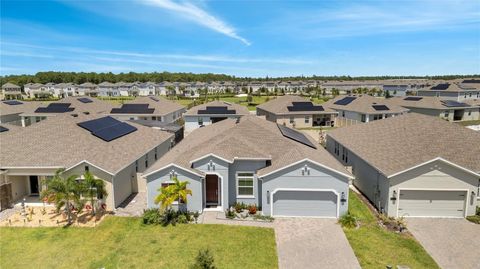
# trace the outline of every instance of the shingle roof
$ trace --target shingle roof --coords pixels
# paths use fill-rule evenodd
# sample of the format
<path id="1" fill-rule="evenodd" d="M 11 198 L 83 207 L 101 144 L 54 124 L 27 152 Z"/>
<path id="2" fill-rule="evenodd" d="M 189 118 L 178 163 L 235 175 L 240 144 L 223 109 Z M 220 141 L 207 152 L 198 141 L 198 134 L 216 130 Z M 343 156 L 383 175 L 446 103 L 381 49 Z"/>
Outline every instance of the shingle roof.
<path id="1" fill-rule="evenodd" d="M 105 101 L 100 100 L 96 98 L 91 97 L 87 97 L 67 97 L 53 103 L 71 103 L 70 107 L 72 107 L 75 109 L 70 113 L 77 114 L 87 112 L 91 114 L 105 114 L 109 113 L 114 106 L 112 103 Z M 22 114 L 26 116 L 29 115 L 39 115 L 39 113 L 35 113 L 35 110 L 39 107 L 46 107 L 50 102 L 36 102 L 36 106 L 30 106 L 22 112 L 25 112 Z M 80 98 L 88 98 L 93 102 L 85 103 L 79 101 Z M 48 115 L 53 115 L 56 113 L 48 113 Z"/>
<path id="2" fill-rule="evenodd" d="M 77 119 L 67 114 L 57 117 L 49 118 L 26 128 L 17 128 L 1 133 L 0 160 L 0 167 L 63 167 L 68 168 L 84 160 L 89 162 L 113 174 L 117 173 L 121 169 L 130 164 L 161 143 L 171 139 L 172 135 L 166 132 L 132 123 L 138 130 L 115 140 L 108 142 L 94 136 L 88 131 L 78 126 L 77 123 L 99 117 L 80 115 Z"/>
<path id="3" fill-rule="evenodd" d="M 7 115 L 15 114 L 19 114 L 28 111 L 34 111 L 41 103 L 42 102 L 18 100 L 23 104 L 15 105 L 10 105 L 6 104 L 2 101 L 0 101 L 0 116 Z"/>
<path id="4" fill-rule="evenodd" d="M 476 172 L 480 172 L 480 133 L 469 129 L 455 123 L 451 123 L 438 118 L 414 113 L 410 113 L 405 115 L 367 123 L 342 128 L 330 131 L 326 137 L 332 138 L 387 176 L 394 174 L 439 157 Z"/>
<path id="5" fill-rule="evenodd" d="M 342 95 L 330 100 L 323 104 L 326 107 L 336 110 L 341 110 L 352 111 L 367 114 L 378 114 L 401 113 L 405 113 L 409 110 L 396 104 L 388 103 L 386 99 L 373 97 L 369 95 L 352 95 L 349 97 L 356 97 L 353 101 L 348 104 L 344 105 L 339 105 L 334 103 L 346 97 L 346 95 Z M 385 110 L 379 111 L 374 109 L 372 105 L 386 105 L 389 110 Z"/>
<path id="6" fill-rule="evenodd" d="M 315 149 L 290 139 L 283 136 L 276 124 L 251 115 L 240 118 L 238 123 L 233 119 L 228 119 L 209 126 L 197 129 L 149 168 L 144 174 L 147 174 L 162 168 L 173 163 L 187 170 L 197 173 L 202 173 L 192 168 L 190 162 L 194 160 L 210 154 L 213 154 L 227 160 L 232 161 L 236 158 L 262 158 L 271 160 L 271 165 L 257 171 L 259 176 L 261 176 L 299 161 L 308 159 L 326 166 L 341 173 L 349 174 L 343 166 L 321 146 Z M 307 136 L 313 144 L 317 144 L 315 141 Z"/>
<path id="7" fill-rule="evenodd" d="M 198 115 L 198 111 L 206 109 L 207 106 L 219 106 L 226 107 L 230 110 L 234 110 L 236 111 L 235 115 L 249 115 L 250 113 L 246 107 L 241 105 L 226 102 L 222 101 L 213 101 L 206 104 L 204 104 L 193 107 L 187 111 L 184 115 L 188 116 L 189 115 Z"/>
<path id="8" fill-rule="evenodd" d="M 12 83 L 8 82 L 2 85 L 2 89 L 21 89 L 21 87 Z"/>
<path id="9" fill-rule="evenodd" d="M 386 102 L 390 105 L 396 105 L 408 108 L 424 108 L 440 110 L 450 109 L 455 107 L 448 107 L 444 104 L 444 100 L 438 97 L 417 96 L 413 97 L 405 96 L 407 97 L 395 97 L 387 99 Z M 468 102 L 464 102 L 473 105 L 475 104 Z M 416 98 L 419 100 L 410 100 Z M 460 108 L 465 108 L 464 106 Z"/>
<path id="10" fill-rule="evenodd" d="M 431 87 L 424 89 L 420 89 L 417 91 L 429 91 L 448 92 L 462 92 L 467 91 L 476 90 L 476 89 L 468 85 L 463 84 L 462 86 L 456 83 L 451 83 L 448 82 L 444 83 L 439 83 L 442 84 L 448 84 L 448 87 L 445 89 L 435 89 L 439 84 L 435 84 Z"/>
<path id="11" fill-rule="evenodd" d="M 292 106 L 292 102 L 309 102 L 309 100 L 303 97 L 295 95 L 285 95 L 276 98 L 260 105 L 256 107 L 264 110 L 278 115 L 309 114 L 319 114 L 332 113 L 336 113 L 335 111 L 324 106 L 323 104 L 317 106 L 323 106 L 324 111 L 298 111 L 293 112 L 288 110 L 288 106 Z"/>
<path id="12" fill-rule="evenodd" d="M 149 104 L 149 108 L 154 108 L 155 110 L 152 115 L 166 115 L 186 108 L 183 106 L 175 102 L 167 100 L 163 98 L 159 97 L 155 98 L 159 101 L 156 101 L 149 97 L 137 97 L 133 100 L 125 102 L 125 104 Z"/>

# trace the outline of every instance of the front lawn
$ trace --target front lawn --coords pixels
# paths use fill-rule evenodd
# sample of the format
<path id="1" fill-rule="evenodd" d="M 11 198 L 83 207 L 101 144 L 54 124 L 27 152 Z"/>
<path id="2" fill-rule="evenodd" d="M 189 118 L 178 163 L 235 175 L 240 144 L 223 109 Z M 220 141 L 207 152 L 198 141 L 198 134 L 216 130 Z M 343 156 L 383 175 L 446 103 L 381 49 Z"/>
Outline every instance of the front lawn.
<path id="1" fill-rule="evenodd" d="M 199 250 L 208 247 L 213 255 L 217 268 L 278 268 L 274 233 L 273 229 L 265 228 L 218 225 L 186 224 L 166 227 L 142 225 L 140 218 L 107 217 L 97 228 L 0 228 L 0 268 L 156 268 L 188 268 L 193 262 Z"/>
<path id="2" fill-rule="evenodd" d="M 363 269 L 370 268 L 384 268 L 388 265 L 392 265 L 394 269 L 396 265 L 406 265 L 412 268 L 439 268 L 435 262 L 417 241 L 410 234 L 400 234 L 389 231 L 381 227 L 377 223 L 376 218 L 371 211 L 358 196 L 359 195 L 350 190 L 349 212 L 359 218 L 361 225 L 359 229 L 354 229 L 344 228 L 344 231 Z"/>

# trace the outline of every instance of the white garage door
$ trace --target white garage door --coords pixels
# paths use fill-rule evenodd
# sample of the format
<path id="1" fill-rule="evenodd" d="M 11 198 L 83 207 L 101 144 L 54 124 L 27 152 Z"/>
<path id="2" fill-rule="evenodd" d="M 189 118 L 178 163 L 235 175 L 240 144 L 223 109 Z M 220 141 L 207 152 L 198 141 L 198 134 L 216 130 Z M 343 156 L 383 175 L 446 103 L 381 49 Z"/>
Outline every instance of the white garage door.
<path id="1" fill-rule="evenodd" d="M 398 217 L 405 216 L 442 217 L 464 217 L 465 203 L 465 191 L 437 191 L 415 190 L 400 190 L 400 198 L 398 207 Z"/>
<path id="2" fill-rule="evenodd" d="M 337 198 L 336 194 L 330 191 L 298 191 L 287 190 L 283 191 L 277 191 L 273 196 L 273 216 L 300 216 L 323 217 L 337 217 Z"/>

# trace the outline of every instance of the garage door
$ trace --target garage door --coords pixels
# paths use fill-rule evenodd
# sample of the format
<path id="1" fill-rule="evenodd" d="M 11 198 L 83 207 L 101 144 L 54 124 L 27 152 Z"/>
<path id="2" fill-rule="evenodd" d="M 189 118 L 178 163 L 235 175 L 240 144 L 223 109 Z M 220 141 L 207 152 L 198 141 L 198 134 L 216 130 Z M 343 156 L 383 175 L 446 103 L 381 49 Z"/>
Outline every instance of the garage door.
<path id="1" fill-rule="evenodd" d="M 398 215 L 399 217 L 404 216 L 444 217 L 464 217 L 465 201 L 465 191 L 436 191 L 414 190 L 400 190 L 400 197 Z"/>
<path id="2" fill-rule="evenodd" d="M 286 191 L 277 191 L 273 196 L 273 216 L 301 216 L 324 217 L 337 217 L 337 198 L 336 194 L 330 191 L 293 191 L 290 190 Z"/>

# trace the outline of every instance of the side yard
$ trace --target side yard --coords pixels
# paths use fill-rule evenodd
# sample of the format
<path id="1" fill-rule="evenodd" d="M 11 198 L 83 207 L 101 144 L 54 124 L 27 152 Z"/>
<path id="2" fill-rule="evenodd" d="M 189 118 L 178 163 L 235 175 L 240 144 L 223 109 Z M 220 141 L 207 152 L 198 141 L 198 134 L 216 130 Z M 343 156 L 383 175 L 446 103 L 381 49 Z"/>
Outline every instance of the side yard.
<path id="1" fill-rule="evenodd" d="M 275 241 L 274 230 L 269 228 L 217 225 L 183 224 L 168 227 L 143 225 L 139 218 L 107 217 L 98 227 L 94 228 L 0 228 L 0 268 L 27 268 L 33 265 L 38 268 L 67 268 L 73 265 L 78 268 L 188 268 L 193 262 L 199 250 L 208 247 L 214 258 L 217 268 L 278 268 Z"/>
<path id="2" fill-rule="evenodd" d="M 344 228 L 344 231 L 360 263 L 361 267 L 365 269 L 372 268 L 385 268 L 388 264 L 394 267 L 397 265 L 406 265 L 412 268 L 429 268 L 427 269 L 439 268 L 435 261 L 429 255 L 416 239 L 412 237 L 409 233 L 396 233 L 379 226 L 377 219 L 373 213 L 360 198 L 357 193 L 350 191 L 349 211 L 353 215 L 357 217 L 360 223 L 360 228 Z"/>

